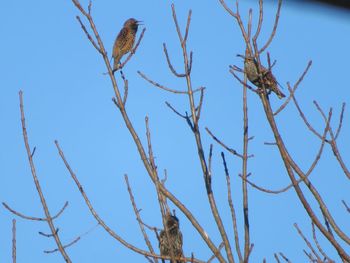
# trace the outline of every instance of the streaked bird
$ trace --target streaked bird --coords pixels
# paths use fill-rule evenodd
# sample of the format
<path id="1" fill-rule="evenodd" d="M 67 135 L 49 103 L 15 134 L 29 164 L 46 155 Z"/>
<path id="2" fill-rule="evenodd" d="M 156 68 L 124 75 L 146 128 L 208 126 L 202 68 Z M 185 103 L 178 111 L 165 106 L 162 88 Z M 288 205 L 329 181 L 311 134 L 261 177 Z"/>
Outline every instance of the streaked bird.
<path id="1" fill-rule="evenodd" d="M 177 217 L 175 215 L 167 214 L 166 217 L 166 226 L 168 233 L 167 233 L 165 229 L 160 232 L 159 240 L 159 244 L 160 254 L 163 256 L 171 256 L 172 253 L 174 257 L 182 257 L 183 255 L 182 247 L 183 243 L 183 239 L 182 234 L 179 227 L 179 221 Z M 171 259 L 169 263 L 174 263 Z M 180 263 L 180 261 L 176 261 L 176 263 Z"/>
<path id="2" fill-rule="evenodd" d="M 140 22 L 133 18 L 129 18 L 131 19 L 126 20 L 123 27 L 119 33 L 116 39 L 113 47 L 113 51 L 112 55 L 114 60 L 113 71 L 115 71 L 119 69 L 119 65 L 121 57 L 132 50 L 135 40 L 136 34 L 138 29 L 139 23 Z"/>
<path id="3" fill-rule="evenodd" d="M 251 55 L 248 49 L 246 49 L 244 60 L 244 70 L 247 75 L 247 77 L 249 81 L 259 88 L 263 88 L 264 87 L 275 93 L 280 99 L 286 97 L 278 87 L 278 84 L 276 79 L 270 70 L 267 69 L 261 65 L 260 68 L 261 72 L 261 78 L 259 77 L 258 68 L 258 64 L 254 57 Z"/>

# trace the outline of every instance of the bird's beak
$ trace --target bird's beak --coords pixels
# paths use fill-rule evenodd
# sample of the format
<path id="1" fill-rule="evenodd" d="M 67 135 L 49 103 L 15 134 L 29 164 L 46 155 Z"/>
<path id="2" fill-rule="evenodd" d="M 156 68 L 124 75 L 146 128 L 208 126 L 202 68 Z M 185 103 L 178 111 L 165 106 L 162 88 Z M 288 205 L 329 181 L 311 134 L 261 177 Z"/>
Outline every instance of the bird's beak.
<path id="1" fill-rule="evenodd" d="M 143 21 L 137 21 L 137 25 L 143 25 Z"/>

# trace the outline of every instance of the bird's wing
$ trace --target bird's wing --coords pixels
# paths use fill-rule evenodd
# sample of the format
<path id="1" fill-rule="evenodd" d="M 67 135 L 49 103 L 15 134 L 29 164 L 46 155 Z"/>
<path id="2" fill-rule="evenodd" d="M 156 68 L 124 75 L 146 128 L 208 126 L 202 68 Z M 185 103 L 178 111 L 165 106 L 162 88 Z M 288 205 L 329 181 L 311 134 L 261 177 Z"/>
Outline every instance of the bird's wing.
<path id="1" fill-rule="evenodd" d="M 113 52 L 112 56 L 115 57 L 117 57 L 119 55 L 120 49 L 124 46 L 127 39 L 126 34 L 127 36 L 127 28 L 123 27 L 120 31 L 114 43 Z"/>

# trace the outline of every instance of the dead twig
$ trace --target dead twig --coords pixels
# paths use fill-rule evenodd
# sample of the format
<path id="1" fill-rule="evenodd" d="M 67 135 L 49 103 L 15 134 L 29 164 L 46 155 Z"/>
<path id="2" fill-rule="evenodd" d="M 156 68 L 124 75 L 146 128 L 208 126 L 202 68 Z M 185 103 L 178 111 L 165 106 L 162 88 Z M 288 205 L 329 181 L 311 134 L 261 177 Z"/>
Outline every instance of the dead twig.
<path id="1" fill-rule="evenodd" d="M 46 218 L 35 217 L 27 216 L 13 209 L 6 204 L 7 203 L 2 202 L 3 206 L 12 213 L 24 219 L 36 221 L 48 221 L 48 219 Z M 57 218 L 61 215 L 68 205 L 68 201 L 66 201 L 66 203 L 64 205 L 56 215 L 51 218 L 53 220 Z"/>
<path id="2" fill-rule="evenodd" d="M 12 222 L 12 262 L 15 263 L 16 263 L 16 254 L 17 250 L 16 245 L 16 219 L 13 219 Z"/>
<path id="3" fill-rule="evenodd" d="M 87 235 L 91 232 L 98 226 L 100 225 L 98 224 L 97 224 L 90 229 L 84 233 L 75 238 L 74 240 L 67 244 L 62 247 L 67 248 L 73 245 L 79 241 L 80 241 L 83 236 Z M 54 249 L 50 250 L 44 250 L 44 253 L 51 254 L 49 253 L 54 253 L 58 251 L 58 249 Z"/>
<path id="4" fill-rule="evenodd" d="M 59 237 L 56 232 L 56 228 L 53 222 L 53 220 L 50 214 L 48 206 L 45 198 L 38 178 L 36 172 L 35 166 L 33 161 L 32 154 L 29 143 L 27 132 L 25 119 L 23 99 L 23 92 L 19 91 L 20 108 L 22 129 L 24 142 L 31 171 L 35 186 L 38 194 L 45 214 L 46 220 L 48 224 L 55 241 L 62 256 L 67 263 L 71 261 L 63 246 Z"/>

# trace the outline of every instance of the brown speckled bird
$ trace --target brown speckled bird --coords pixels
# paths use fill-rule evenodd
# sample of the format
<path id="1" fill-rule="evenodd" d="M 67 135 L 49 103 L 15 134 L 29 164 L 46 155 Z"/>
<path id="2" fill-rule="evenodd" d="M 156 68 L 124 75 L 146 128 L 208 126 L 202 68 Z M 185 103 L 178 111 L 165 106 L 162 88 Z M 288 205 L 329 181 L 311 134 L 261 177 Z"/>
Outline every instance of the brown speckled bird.
<path id="1" fill-rule="evenodd" d="M 171 256 L 171 250 L 174 257 L 181 257 L 183 254 L 182 248 L 183 242 L 182 234 L 179 228 L 179 221 L 177 217 L 173 215 L 168 214 L 166 217 L 166 225 L 168 232 L 168 236 L 165 229 L 160 232 L 159 241 L 160 254 L 163 256 Z M 174 263 L 174 262 L 170 260 L 170 263 Z M 180 261 L 176 261 L 176 263 L 180 263 Z"/>
<path id="2" fill-rule="evenodd" d="M 244 70 L 247 75 L 247 77 L 253 84 L 259 88 L 263 88 L 263 83 L 265 87 L 265 88 L 270 89 L 269 90 L 274 92 L 280 99 L 284 97 L 286 96 L 279 90 L 278 85 L 277 81 L 271 71 L 267 69 L 261 65 L 260 67 L 262 72 L 261 71 L 262 80 L 259 76 L 257 67 L 258 65 L 256 61 L 252 55 L 250 53 L 248 49 L 246 49 L 245 55 L 244 66 Z"/>
<path id="3" fill-rule="evenodd" d="M 119 63 L 122 56 L 132 50 L 135 41 L 135 37 L 138 29 L 139 23 L 140 22 L 133 18 L 131 18 L 126 21 L 125 22 L 123 27 L 119 33 L 115 41 L 113 48 L 113 53 L 112 55 L 114 59 L 113 71 L 115 71 L 119 69 Z"/>

